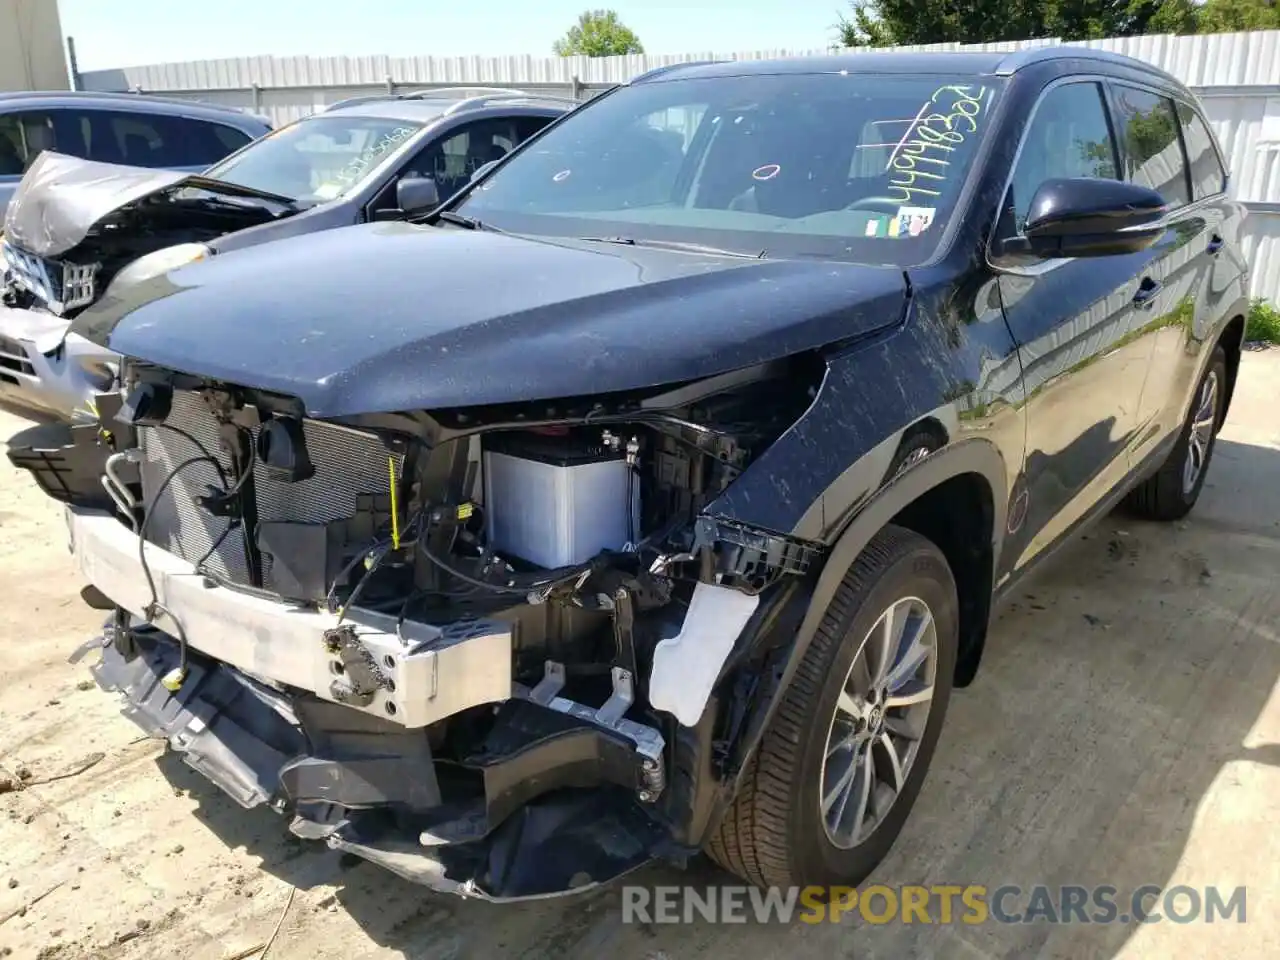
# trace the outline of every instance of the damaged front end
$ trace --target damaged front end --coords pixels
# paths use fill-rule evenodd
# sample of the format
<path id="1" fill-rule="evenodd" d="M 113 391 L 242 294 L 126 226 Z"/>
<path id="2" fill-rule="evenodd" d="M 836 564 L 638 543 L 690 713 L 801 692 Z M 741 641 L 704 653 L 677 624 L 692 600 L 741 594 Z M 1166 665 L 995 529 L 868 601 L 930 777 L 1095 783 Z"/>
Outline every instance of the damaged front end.
<path id="1" fill-rule="evenodd" d="M 295 212 L 292 200 L 197 175 L 96 162 L 46 151 L 31 165 L 6 209 L 0 256 L 0 305 L 15 309 L 37 309 L 68 320 L 104 296 L 112 288 L 144 279 L 208 255 L 207 243 L 226 234 L 271 221 Z"/>
<path id="2" fill-rule="evenodd" d="M 117 410 L 105 409 L 96 436 L 16 438 L 9 455 L 67 505 L 69 532 L 79 568 L 112 610 L 94 673 L 101 687 L 123 693 L 128 715 L 246 807 L 265 804 L 291 817 L 290 829 L 440 890 L 494 899 L 552 896 L 604 883 L 657 857 L 679 860 L 698 851 L 737 781 L 748 729 L 776 683 L 778 659 L 802 616 L 821 546 L 717 516 L 714 503 L 805 411 L 820 387 L 825 366 L 806 355 L 663 390 L 566 401 L 316 420 L 294 399 L 138 364 L 130 367 Z"/>

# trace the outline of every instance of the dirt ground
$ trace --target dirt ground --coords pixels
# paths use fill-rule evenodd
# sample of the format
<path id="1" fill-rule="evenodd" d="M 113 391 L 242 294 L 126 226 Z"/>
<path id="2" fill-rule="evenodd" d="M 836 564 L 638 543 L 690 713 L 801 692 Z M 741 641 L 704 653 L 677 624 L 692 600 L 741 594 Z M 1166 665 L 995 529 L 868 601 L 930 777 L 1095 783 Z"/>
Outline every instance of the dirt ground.
<path id="1" fill-rule="evenodd" d="M 999 616 L 976 684 L 954 696 L 938 756 L 907 828 L 873 880 L 887 884 L 1109 884 L 1125 895 L 1142 885 L 1247 888 L 1247 922 L 1061 925 L 869 925 L 852 915 L 837 925 L 624 925 L 618 890 L 525 906 L 497 906 L 440 896 L 286 834 L 284 819 L 264 810 L 244 811 L 138 731 L 66 656 L 101 623 L 79 600 L 59 512 L 24 475 L 0 464 L 0 777 L 28 776 L 24 788 L 0 795 L 0 956 L 54 960 L 88 957 L 229 960 L 277 935 L 272 960 L 609 957 L 613 960 L 654 960 L 730 956 L 743 960 L 804 956 L 889 958 L 1174 957 L 1280 957 L 1280 591 L 1280 350 L 1245 355 L 1240 387 L 1200 504 L 1186 523 L 1160 527 L 1115 516 L 1072 545 Z M 649 869 L 635 882 L 705 886 L 731 882 L 708 865 Z M 0 413 L 0 438 L 23 424 Z"/>

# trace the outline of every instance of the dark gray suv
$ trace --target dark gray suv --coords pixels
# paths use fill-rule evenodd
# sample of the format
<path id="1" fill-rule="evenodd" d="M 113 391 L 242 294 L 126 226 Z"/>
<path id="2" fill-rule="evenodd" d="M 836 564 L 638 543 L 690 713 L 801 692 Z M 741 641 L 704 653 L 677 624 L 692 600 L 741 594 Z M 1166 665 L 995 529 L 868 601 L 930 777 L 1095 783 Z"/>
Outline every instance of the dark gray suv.
<path id="1" fill-rule="evenodd" d="M 427 214 L 464 185 L 477 172 L 576 106 L 576 101 L 501 89 L 466 87 L 350 99 L 274 131 L 193 172 L 103 163 L 50 150 L 34 161 L 8 206 L 0 246 L 0 402 L 65 418 L 92 408 L 92 395 L 108 386 L 115 374 L 115 358 L 65 331 L 72 317 L 100 299 L 184 264 L 236 249 L 373 220 L 399 220 Z"/>

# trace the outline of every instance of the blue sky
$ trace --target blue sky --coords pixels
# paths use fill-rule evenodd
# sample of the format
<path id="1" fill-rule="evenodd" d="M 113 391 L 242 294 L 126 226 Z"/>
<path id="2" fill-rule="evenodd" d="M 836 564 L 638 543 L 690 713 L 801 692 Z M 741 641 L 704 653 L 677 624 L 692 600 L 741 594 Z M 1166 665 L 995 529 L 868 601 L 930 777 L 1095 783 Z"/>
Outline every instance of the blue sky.
<path id="1" fill-rule="evenodd" d="M 611 6 L 639 36 L 648 53 L 715 52 L 761 49 L 818 49 L 830 44 L 839 12 L 847 8 L 847 0 L 557 0 L 358 0 L 58 0 L 64 33 L 75 38 L 80 67 L 85 70 L 192 59 L 267 54 L 487 55 L 521 53 L 551 55 L 551 45 L 588 7 Z"/>

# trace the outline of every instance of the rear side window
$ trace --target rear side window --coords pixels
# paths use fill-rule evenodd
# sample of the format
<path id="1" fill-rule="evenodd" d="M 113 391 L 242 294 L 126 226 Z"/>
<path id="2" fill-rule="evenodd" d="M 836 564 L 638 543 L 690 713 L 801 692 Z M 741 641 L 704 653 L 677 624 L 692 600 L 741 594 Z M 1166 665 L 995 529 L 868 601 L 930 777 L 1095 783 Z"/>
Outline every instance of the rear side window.
<path id="1" fill-rule="evenodd" d="M 233 152 L 249 140 L 247 136 L 232 128 L 189 118 L 141 113 L 88 110 L 76 112 L 87 158 L 97 161 L 151 168 L 207 167 Z"/>
<path id="2" fill-rule="evenodd" d="M 1187 154 L 1195 200 L 1222 193 L 1226 187 L 1226 174 L 1205 122 L 1197 111 L 1185 103 L 1179 102 L 1177 108 Z"/>
<path id="3" fill-rule="evenodd" d="M 50 114 L 27 112 L 0 115 L 0 176 L 21 176 L 42 151 L 56 148 L 53 120 Z"/>
<path id="4" fill-rule="evenodd" d="M 1179 136 L 1179 125 L 1172 100 L 1154 93 L 1125 85 L 1115 85 L 1115 94 L 1117 132 L 1124 149 L 1126 179 L 1157 191 L 1171 207 L 1179 207 L 1189 202 L 1186 164 Z"/>

